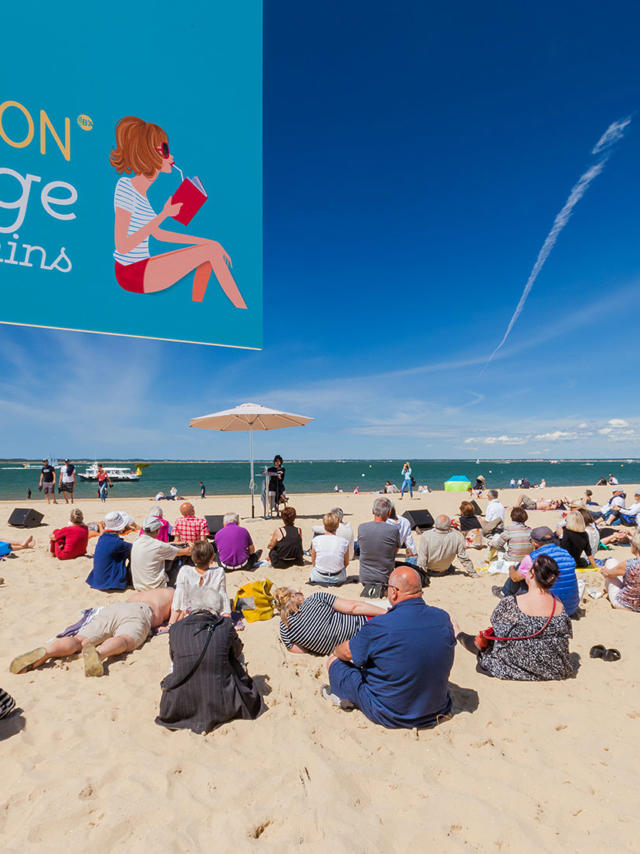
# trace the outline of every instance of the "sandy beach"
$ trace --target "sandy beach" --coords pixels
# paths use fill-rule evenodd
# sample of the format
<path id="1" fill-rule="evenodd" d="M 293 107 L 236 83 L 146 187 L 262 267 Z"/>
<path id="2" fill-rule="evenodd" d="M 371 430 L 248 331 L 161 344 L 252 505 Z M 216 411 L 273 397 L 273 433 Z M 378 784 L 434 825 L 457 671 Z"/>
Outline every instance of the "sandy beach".
<path id="1" fill-rule="evenodd" d="M 161 683 L 169 664 L 167 635 L 156 636 L 133 654 L 111 662 L 103 679 L 86 679 L 79 659 L 54 662 L 31 674 L 11 675 L 8 665 L 15 655 L 38 645 L 75 620 L 80 608 L 123 600 L 127 594 L 92 591 L 84 582 L 92 564 L 89 556 L 62 564 L 48 554 L 48 533 L 67 522 L 69 507 L 36 501 L 31 505 L 45 514 L 45 526 L 33 530 L 38 546 L 0 563 L 0 686 L 13 695 L 22 713 L 0 724 L 2 763 L 0 830 L 4 851 L 127 852 L 260 851 L 358 852 L 422 850 L 435 843 L 444 851 L 508 852 L 638 850 L 635 755 L 640 707 L 640 617 L 635 613 L 613 610 L 606 599 L 584 598 L 585 617 L 573 623 L 572 651 L 580 659 L 576 679 L 558 683 L 507 683 L 476 673 L 474 657 L 458 646 L 451 678 L 456 713 L 452 720 L 431 731 L 388 731 L 369 723 L 358 711 L 342 712 L 320 697 L 326 681 L 325 659 L 288 654 L 278 639 L 278 619 L 249 625 L 243 634 L 248 669 L 263 693 L 265 709 L 256 722 L 234 721 L 205 736 L 169 731 L 155 725 Z M 489 590 L 501 578 L 484 574 L 478 578 L 455 575 L 432 580 L 424 599 L 454 614 L 465 631 L 484 629 L 497 602 Z M 373 494 L 291 495 L 308 546 L 312 524 L 338 503 L 353 526 L 369 520 Z M 258 548 L 264 548 L 278 520 L 251 519 L 248 497 L 214 497 L 194 500 L 197 515 L 239 511 Z M 227 580 L 229 594 L 253 576 L 306 590 L 309 567 L 280 570 L 260 566 L 255 573 L 232 573 Z M 151 502 L 113 497 L 103 506 L 96 500 L 78 502 L 88 522 L 102 517 L 106 510 L 125 509 L 141 523 Z M 436 512 L 456 513 L 462 495 L 438 492 L 397 502 L 398 511 L 426 507 Z M 25 533 L 6 524 L 14 502 L 0 502 L 0 538 L 16 540 Z M 589 648 L 597 643 L 622 650 L 621 662 L 589 659 Z M 559 512 L 530 512 L 529 525 L 555 525 Z M 591 587 L 602 588 L 599 572 L 579 575 Z M 500 497 L 508 508 L 520 494 L 518 490 L 503 490 Z M 178 505 L 164 503 L 165 517 L 172 521 L 178 516 Z M 343 586 L 340 595 L 356 599 L 360 585 Z M 604 502 L 612 491 L 594 487 L 595 500 Z M 562 488 L 570 498 L 584 495 L 584 487 Z M 482 563 L 487 551 L 469 551 L 475 565 Z M 556 497 L 556 490 L 530 490 L 532 496 Z M 605 556 L 629 556 L 629 548 L 618 547 Z"/>

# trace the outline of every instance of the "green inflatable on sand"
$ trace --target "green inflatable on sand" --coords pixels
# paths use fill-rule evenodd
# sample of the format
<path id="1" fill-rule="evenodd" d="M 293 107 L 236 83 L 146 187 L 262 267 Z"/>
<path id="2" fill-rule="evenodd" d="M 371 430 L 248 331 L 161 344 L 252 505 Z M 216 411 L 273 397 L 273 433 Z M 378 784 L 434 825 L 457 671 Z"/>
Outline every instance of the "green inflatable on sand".
<path id="1" fill-rule="evenodd" d="M 444 483 L 444 490 L 450 492 L 465 492 L 469 490 L 471 486 L 471 484 L 467 477 L 459 475 L 461 476 L 453 476 Z"/>

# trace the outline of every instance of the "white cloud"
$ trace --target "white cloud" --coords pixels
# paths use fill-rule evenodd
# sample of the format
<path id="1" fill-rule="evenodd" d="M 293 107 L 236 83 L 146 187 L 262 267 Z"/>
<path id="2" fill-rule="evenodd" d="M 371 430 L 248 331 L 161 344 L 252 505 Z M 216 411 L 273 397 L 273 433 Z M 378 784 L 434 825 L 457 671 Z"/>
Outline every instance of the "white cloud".
<path id="1" fill-rule="evenodd" d="M 517 445 L 521 445 L 526 443 L 530 437 L 526 436 L 522 437 L 503 435 L 498 436 L 470 437 L 464 440 L 464 444 L 483 444 L 492 445 L 496 444 Z"/>
<path id="2" fill-rule="evenodd" d="M 628 427 L 629 425 L 627 421 L 623 419 L 613 418 L 614 419 L 609 419 L 608 424 L 612 427 L 617 428 Z"/>
<path id="3" fill-rule="evenodd" d="M 535 435 L 536 440 L 559 441 L 572 440 L 577 438 L 578 434 L 575 432 L 557 430 L 555 431 Z"/>

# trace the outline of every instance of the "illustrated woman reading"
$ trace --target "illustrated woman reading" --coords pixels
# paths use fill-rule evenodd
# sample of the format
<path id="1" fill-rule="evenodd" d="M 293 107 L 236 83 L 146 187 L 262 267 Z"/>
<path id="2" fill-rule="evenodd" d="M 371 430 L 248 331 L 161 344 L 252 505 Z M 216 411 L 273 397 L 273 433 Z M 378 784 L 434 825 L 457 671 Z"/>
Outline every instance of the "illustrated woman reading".
<path id="1" fill-rule="evenodd" d="M 148 189 L 160 173 L 170 174 L 174 161 L 170 153 L 167 134 L 160 127 L 133 116 L 121 118 L 116 128 L 116 148 L 111 151 L 110 162 L 118 173 L 133 173 L 133 177 L 123 176 L 117 181 L 114 200 L 115 214 L 115 277 L 122 289 L 135 293 L 151 293 L 167 289 L 195 269 L 191 300 L 199 303 L 203 300 L 212 271 L 224 292 L 236 308 L 246 309 L 246 305 L 230 271 L 231 260 L 218 241 L 161 229 L 163 221 L 179 213 L 182 205 L 168 198 L 159 214 L 155 213 L 147 197 Z M 172 243 L 189 244 L 187 248 L 174 250 L 151 257 L 148 244 L 151 235 L 158 240 Z"/>

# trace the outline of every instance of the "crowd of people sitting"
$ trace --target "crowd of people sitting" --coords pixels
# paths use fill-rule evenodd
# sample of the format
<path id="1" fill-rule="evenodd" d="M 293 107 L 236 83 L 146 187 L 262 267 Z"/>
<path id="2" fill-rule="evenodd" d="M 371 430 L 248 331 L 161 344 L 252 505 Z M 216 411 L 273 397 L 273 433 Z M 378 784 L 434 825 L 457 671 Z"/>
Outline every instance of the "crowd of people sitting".
<path id="1" fill-rule="evenodd" d="M 640 490 L 628 507 L 625 494 L 616 487 L 609 503 L 596 506 L 588 489 L 584 501 L 561 500 L 565 511 L 555 527 L 528 527 L 528 509 L 549 509 L 518 500 L 507 515 L 497 490 L 488 490 L 484 513 L 475 501 L 463 500 L 457 518 L 439 514 L 425 531 L 417 531 L 406 516 L 398 516 L 391 498 L 377 494 L 372 506 L 372 519 L 359 525 L 356 535 L 340 507 L 332 508 L 314 528 L 306 550 L 294 507 L 286 505 L 267 545 L 271 570 L 311 565 L 307 584 L 325 589 L 308 595 L 293 587 L 278 587 L 272 595 L 283 645 L 291 653 L 327 656 L 329 685 L 323 695 L 341 709 L 358 707 L 369 720 L 387 727 L 433 727 L 452 715 L 448 681 L 457 642 L 476 656 L 478 672 L 498 678 L 531 681 L 570 678 L 576 670 L 568 647 L 581 602 L 577 574 L 581 568 L 597 569 L 596 552 L 606 542 L 629 542 L 632 556 L 627 561 L 609 561 L 600 569 L 612 607 L 640 611 Z M 261 709 L 261 696 L 245 669 L 239 632 L 245 626 L 227 591 L 227 575 L 259 566 L 261 554 L 236 513 L 226 513 L 216 534 L 185 500 L 173 525 L 165 519 L 162 508 L 154 505 L 140 527 L 125 511 L 110 511 L 100 523 L 85 524 L 81 509 L 72 507 L 69 525 L 50 535 L 50 554 L 65 562 L 86 554 L 90 538 L 97 538 L 87 585 L 103 591 L 134 589 L 125 601 L 83 611 L 81 619 L 58 634 L 55 639 L 13 659 L 11 672 L 24 673 L 52 659 L 82 653 L 86 676 L 103 676 L 106 659 L 138 650 L 152 633 L 168 632 L 172 669 L 163 681 L 158 725 L 204 732 L 235 717 L 255 718 Z M 445 610 L 427 605 L 422 594 L 431 579 L 461 572 L 471 579 L 479 575 L 466 549 L 486 547 L 488 565 L 498 562 L 508 578 L 491 590 L 500 600 L 490 617 L 491 627 L 475 635 L 465 633 Z M 355 581 L 362 586 L 359 600 L 335 596 L 334 589 Z M 13 550 L 33 547 L 31 539 L 8 545 Z M 353 559 L 359 558 L 358 575 L 348 576 L 347 572 Z"/>

